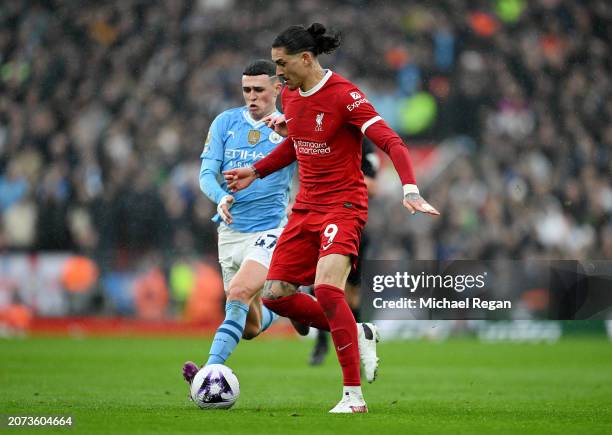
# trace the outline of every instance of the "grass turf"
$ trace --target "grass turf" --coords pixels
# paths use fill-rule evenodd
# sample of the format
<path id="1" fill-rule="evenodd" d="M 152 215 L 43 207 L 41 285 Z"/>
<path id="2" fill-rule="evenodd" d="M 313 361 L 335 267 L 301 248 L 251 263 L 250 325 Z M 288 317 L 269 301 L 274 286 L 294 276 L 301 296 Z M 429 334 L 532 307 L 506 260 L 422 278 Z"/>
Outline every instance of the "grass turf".
<path id="1" fill-rule="evenodd" d="M 379 351 L 382 361 L 379 380 L 363 387 L 370 411 L 367 415 L 330 415 L 326 413 L 340 398 L 340 370 L 333 354 L 329 355 L 324 367 L 311 368 L 305 363 L 313 342 L 293 340 L 257 340 L 241 343 L 229 362 L 241 381 L 241 397 L 231 411 L 201 411 L 187 400 L 187 390 L 180 373 L 183 361 L 190 359 L 202 360 L 210 342 L 188 339 L 74 339 L 38 338 L 0 340 L 0 413 L 12 415 L 73 415 L 74 427 L 56 431 L 78 433 L 166 433 L 309 434 L 466 433 L 577 433 L 592 434 L 612 432 L 612 343 L 602 339 L 567 339 L 555 344 L 484 344 L 468 340 L 455 340 L 442 343 L 416 342 L 388 342 L 380 344 Z"/>

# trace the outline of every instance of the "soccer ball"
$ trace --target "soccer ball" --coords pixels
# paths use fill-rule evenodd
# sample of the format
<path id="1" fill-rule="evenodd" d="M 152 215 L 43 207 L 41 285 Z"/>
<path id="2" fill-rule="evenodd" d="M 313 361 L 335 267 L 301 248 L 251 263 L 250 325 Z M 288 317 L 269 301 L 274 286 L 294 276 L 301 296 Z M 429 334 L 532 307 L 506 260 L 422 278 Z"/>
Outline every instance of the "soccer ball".
<path id="1" fill-rule="evenodd" d="M 214 408 L 219 409 L 228 409 L 232 407 L 240 395 L 239 383 L 237 377 L 229 367 L 221 364 L 211 364 L 200 369 L 194 378 L 191 384 L 191 398 L 202 409 Z"/>

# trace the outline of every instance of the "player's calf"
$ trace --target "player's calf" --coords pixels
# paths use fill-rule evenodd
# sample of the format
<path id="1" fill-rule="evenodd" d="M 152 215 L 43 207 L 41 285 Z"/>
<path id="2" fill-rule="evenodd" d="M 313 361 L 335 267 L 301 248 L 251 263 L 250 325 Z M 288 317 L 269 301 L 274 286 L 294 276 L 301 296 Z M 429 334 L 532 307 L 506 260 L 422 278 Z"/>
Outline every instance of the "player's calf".
<path id="1" fill-rule="evenodd" d="M 249 309 L 242 336 L 243 339 L 250 340 L 256 337 L 261 332 L 261 305 L 257 306 L 252 301 L 258 290 L 237 283 L 231 282 L 227 298 L 228 302 L 234 301 L 245 305 L 249 305 Z"/>
<path id="2" fill-rule="evenodd" d="M 243 333 L 242 338 L 246 340 L 250 340 L 256 337 L 260 334 L 261 330 L 261 325 L 258 321 L 257 323 L 247 323 L 245 326 Z"/>

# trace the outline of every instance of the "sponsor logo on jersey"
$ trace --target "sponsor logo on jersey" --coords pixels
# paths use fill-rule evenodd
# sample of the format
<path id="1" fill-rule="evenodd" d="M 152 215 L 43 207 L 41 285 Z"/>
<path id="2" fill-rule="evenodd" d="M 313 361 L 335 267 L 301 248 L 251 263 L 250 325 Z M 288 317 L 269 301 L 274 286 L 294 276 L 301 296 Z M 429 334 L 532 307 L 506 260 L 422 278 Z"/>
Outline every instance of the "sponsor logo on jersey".
<path id="1" fill-rule="evenodd" d="M 350 94 L 354 100 L 357 100 L 361 98 L 361 97 L 360 93 L 356 92 L 350 92 Z"/>
<path id="2" fill-rule="evenodd" d="M 283 139 L 283 137 L 274 131 L 269 135 L 268 140 L 273 143 L 276 144 L 280 143 Z"/>
<path id="3" fill-rule="evenodd" d="M 249 144 L 254 145 L 258 143 L 260 139 L 262 133 L 258 130 L 249 130 L 247 138 L 249 143 Z"/>
<path id="4" fill-rule="evenodd" d="M 294 140 L 294 146 L 297 152 L 304 155 L 320 155 L 327 154 L 331 153 L 331 149 L 326 142 L 315 142 L 299 140 Z"/>
<path id="5" fill-rule="evenodd" d="M 239 149 L 225 149 L 225 158 L 230 159 L 254 160 L 257 160 L 265 157 L 266 155 L 260 151 Z"/>
<path id="6" fill-rule="evenodd" d="M 315 118 L 316 124 L 315 131 L 323 131 L 323 123 L 324 113 L 320 113 L 316 115 L 316 120 Z"/>
<path id="7" fill-rule="evenodd" d="M 361 104 L 368 103 L 368 102 L 367 98 L 362 98 L 346 106 L 348 110 L 348 111 L 352 111 L 360 106 Z"/>

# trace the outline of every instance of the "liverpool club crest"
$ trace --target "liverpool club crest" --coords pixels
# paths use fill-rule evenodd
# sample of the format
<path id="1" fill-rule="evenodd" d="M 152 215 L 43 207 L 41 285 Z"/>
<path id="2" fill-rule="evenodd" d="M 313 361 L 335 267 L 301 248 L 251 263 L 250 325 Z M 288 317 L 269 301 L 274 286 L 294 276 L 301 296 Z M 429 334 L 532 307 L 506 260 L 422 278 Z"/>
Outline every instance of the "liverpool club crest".
<path id="1" fill-rule="evenodd" d="M 317 114 L 315 119 L 316 123 L 315 131 L 323 131 L 323 123 L 324 113 L 321 113 Z"/>

